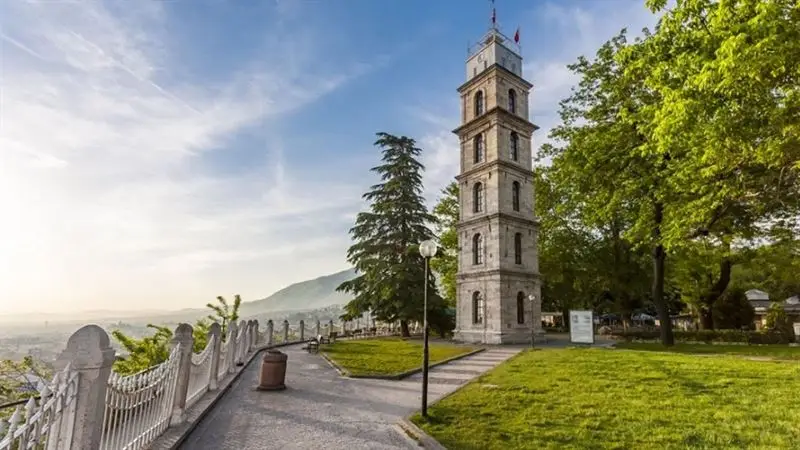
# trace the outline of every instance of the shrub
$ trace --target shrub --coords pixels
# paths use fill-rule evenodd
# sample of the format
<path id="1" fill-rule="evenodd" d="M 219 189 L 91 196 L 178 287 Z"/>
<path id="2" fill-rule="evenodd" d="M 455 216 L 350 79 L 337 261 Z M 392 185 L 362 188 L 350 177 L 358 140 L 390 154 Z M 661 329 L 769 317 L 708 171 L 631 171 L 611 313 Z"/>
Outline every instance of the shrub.
<path id="1" fill-rule="evenodd" d="M 760 331 L 738 330 L 727 329 L 729 330 L 709 330 L 685 331 L 675 330 L 673 334 L 676 342 L 734 343 L 749 344 L 788 344 L 794 341 L 794 336 L 788 334 L 784 331 L 776 331 L 772 330 Z M 643 340 L 656 340 L 660 339 L 660 331 L 656 330 L 631 330 L 614 332 L 610 336 L 629 342 Z"/>

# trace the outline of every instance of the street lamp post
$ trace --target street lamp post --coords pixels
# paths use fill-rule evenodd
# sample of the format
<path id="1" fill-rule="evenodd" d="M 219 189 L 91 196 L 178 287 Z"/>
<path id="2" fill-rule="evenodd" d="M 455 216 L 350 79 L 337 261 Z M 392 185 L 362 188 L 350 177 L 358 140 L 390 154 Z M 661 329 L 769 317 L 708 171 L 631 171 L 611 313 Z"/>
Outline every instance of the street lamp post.
<path id="1" fill-rule="evenodd" d="M 425 259 L 424 297 L 423 328 L 423 353 L 422 384 L 421 415 L 427 418 L 427 402 L 428 380 L 429 352 L 429 338 L 427 294 L 428 274 L 429 261 L 431 257 L 435 256 L 437 249 L 437 244 L 432 240 L 425 240 L 419 246 L 420 253 Z"/>
<path id="2" fill-rule="evenodd" d="M 534 302 L 536 298 L 534 294 L 530 294 L 529 297 L 531 309 L 531 348 L 535 348 L 535 327 L 534 318 L 535 320 L 534 311 Z"/>

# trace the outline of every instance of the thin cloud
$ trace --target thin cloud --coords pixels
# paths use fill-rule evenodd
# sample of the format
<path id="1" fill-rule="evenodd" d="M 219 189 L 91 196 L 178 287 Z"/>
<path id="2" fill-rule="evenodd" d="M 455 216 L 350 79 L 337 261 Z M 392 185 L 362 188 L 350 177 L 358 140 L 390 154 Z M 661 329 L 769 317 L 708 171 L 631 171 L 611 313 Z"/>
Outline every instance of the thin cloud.
<path id="1" fill-rule="evenodd" d="M 1 20 L 2 106 L 0 117 L 0 195 L 5 219 L 0 224 L 0 288 L 2 309 L 66 311 L 100 307 L 149 307 L 174 308 L 192 305 L 229 290 L 248 296 L 262 295 L 291 281 L 343 267 L 347 236 L 339 231 L 344 212 L 359 207 L 359 191 L 347 179 L 309 179 L 286 166 L 278 138 L 264 141 L 264 161 L 239 173 L 222 173 L 199 163 L 223 152 L 238 133 L 258 127 L 268 129 L 270 122 L 312 103 L 384 63 L 361 63 L 337 72 L 316 64 L 314 47 L 302 42 L 290 47 L 264 45 L 271 58 L 257 58 L 213 85 L 170 78 L 181 56 L 170 52 L 169 19 L 157 2 L 125 2 L 120 12 L 100 2 L 53 3 L 6 2 Z M 267 67 L 261 60 L 291 61 L 278 67 Z M 287 243 L 301 241 L 303 234 L 317 236 L 290 248 Z M 277 261 L 294 257 L 292 265 Z"/>

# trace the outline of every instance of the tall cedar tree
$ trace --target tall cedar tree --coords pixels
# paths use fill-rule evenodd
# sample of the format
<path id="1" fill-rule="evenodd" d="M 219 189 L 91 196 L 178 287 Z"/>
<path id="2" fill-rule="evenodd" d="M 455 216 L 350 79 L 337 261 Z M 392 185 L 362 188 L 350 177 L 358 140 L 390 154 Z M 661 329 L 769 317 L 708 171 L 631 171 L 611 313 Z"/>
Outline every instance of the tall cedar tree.
<path id="1" fill-rule="evenodd" d="M 456 307 L 456 292 L 457 282 L 456 278 L 458 266 L 458 236 L 456 227 L 460 216 L 459 207 L 459 188 L 457 182 L 453 181 L 442 190 L 442 196 L 434 207 L 433 212 L 437 219 L 437 228 L 439 248 L 439 253 L 436 258 L 431 261 L 432 268 L 439 274 L 444 293 L 444 298 L 449 306 Z"/>
<path id="2" fill-rule="evenodd" d="M 336 290 L 353 294 L 354 298 L 345 307 L 348 314 L 354 316 L 369 312 L 379 321 L 400 321 L 403 336 L 409 336 L 408 321 L 421 320 L 423 316 L 424 259 L 419 252 L 419 245 L 422 241 L 435 238 L 427 224 L 436 222 L 436 218 L 428 212 L 423 196 L 422 174 L 424 167 L 417 159 L 421 152 L 413 139 L 404 136 L 398 137 L 380 131 L 375 145 L 382 148 L 382 164 L 370 170 L 380 175 L 381 182 L 373 186 L 361 197 L 371 203 L 369 211 L 358 213 L 355 224 L 349 231 L 354 241 L 347 253 L 348 261 L 355 266 L 357 277 L 341 284 Z M 441 312 L 445 303 L 437 292 L 434 273 L 430 271 L 427 281 L 429 311 Z"/>

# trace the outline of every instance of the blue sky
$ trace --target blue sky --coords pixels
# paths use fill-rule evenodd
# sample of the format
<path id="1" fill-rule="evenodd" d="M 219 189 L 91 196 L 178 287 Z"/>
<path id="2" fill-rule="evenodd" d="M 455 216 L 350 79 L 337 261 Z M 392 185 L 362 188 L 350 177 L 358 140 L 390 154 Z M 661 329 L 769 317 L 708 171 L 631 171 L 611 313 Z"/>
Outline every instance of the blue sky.
<path id="1" fill-rule="evenodd" d="M 201 305 L 219 295 L 242 294 L 245 299 L 261 298 L 286 285 L 346 268 L 347 231 L 363 205 L 360 196 L 374 180 L 368 172 L 380 156 L 372 144 L 377 130 L 412 136 L 425 151 L 426 187 L 430 202 L 458 170 L 458 144 L 451 132 L 459 120 L 457 87 L 463 82 L 467 43 L 474 43 L 488 28 L 491 8 L 487 0 L 296 0 L 218 0 L 34 2 L 3 0 L 0 4 L 0 49 L 2 101 L 0 112 L 0 203 L 6 216 L 0 226 L 0 302 L 3 312 L 49 311 L 58 312 L 91 309 L 170 309 Z M 539 145 L 556 121 L 556 107 L 575 81 L 565 66 L 581 54 L 590 54 L 623 26 L 635 32 L 655 22 L 640 0 L 543 1 L 497 0 L 498 25 L 510 36 L 519 25 L 526 78 L 535 84 L 530 107 L 533 121 L 543 128 L 534 135 Z"/>

